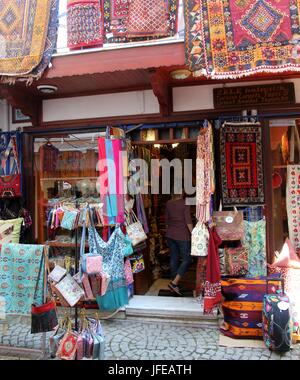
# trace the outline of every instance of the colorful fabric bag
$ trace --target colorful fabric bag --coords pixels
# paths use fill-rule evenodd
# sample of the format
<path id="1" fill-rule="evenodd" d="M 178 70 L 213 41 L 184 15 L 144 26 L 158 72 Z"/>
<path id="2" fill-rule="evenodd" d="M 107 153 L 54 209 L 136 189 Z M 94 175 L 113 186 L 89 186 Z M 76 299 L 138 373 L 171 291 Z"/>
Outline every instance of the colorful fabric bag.
<path id="1" fill-rule="evenodd" d="M 17 143 L 17 136 L 11 136 L 7 146 L 5 150 L 1 152 L 1 164 L 0 187 L 0 198 L 14 198 L 22 196 L 21 173 L 18 148 Z"/>
<path id="2" fill-rule="evenodd" d="M 126 230 L 129 237 L 131 241 L 133 246 L 135 246 L 144 241 L 147 240 L 147 236 L 140 221 L 137 218 L 137 217 L 133 211 L 130 212 L 132 213 L 128 214 L 127 213 L 126 224 Z"/>
<path id="3" fill-rule="evenodd" d="M 248 252 L 246 248 L 242 246 L 235 248 L 225 248 L 225 260 L 227 263 L 227 272 L 229 275 L 236 276 L 245 276 L 248 272 Z"/>
<path id="4" fill-rule="evenodd" d="M 131 261 L 127 258 L 125 261 L 124 266 L 124 270 L 125 274 L 126 284 L 127 286 L 133 283 L 134 281 L 132 269 L 130 262 Z"/>
<path id="5" fill-rule="evenodd" d="M 143 257 L 143 255 L 134 255 L 129 258 L 130 260 L 131 265 L 133 274 L 136 274 L 141 272 L 145 269 L 145 265 Z"/>
<path id="6" fill-rule="evenodd" d="M 78 216 L 78 211 L 65 210 L 64 213 L 61 224 L 61 228 L 65 229 L 70 230 L 70 231 L 75 229 L 76 223 Z"/>
<path id="7" fill-rule="evenodd" d="M 103 270 L 102 269 L 102 264 L 103 260 L 101 255 L 99 254 L 100 250 L 95 234 L 96 233 L 95 228 L 93 224 L 93 220 L 91 216 L 90 209 L 89 211 L 89 219 L 92 225 L 90 230 L 92 233 L 96 248 L 97 252 L 92 252 L 85 254 L 86 227 L 86 219 L 84 219 L 83 224 L 82 236 L 81 243 L 80 251 L 81 263 L 81 271 L 89 275 L 101 274 Z"/>
<path id="8" fill-rule="evenodd" d="M 244 225 L 243 212 L 238 211 L 235 207 L 235 211 L 223 211 L 221 210 L 213 212 L 213 221 L 215 224 L 217 233 L 222 240 L 223 241 L 238 241 L 244 239 Z"/>
<path id="9" fill-rule="evenodd" d="M 84 291 L 70 274 L 67 274 L 59 283 L 54 285 L 54 289 L 58 291 L 71 307 L 75 306 L 84 296 Z"/>
<path id="10" fill-rule="evenodd" d="M 192 242 L 191 255 L 194 256 L 207 256 L 208 254 L 208 250 L 209 232 L 205 224 L 200 222 L 198 222 L 192 232 Z"/>
<path id="11" fill-rule="evenodd" d="M 40 266 L 34 294 L 34 301 L 31 308 L 31 332 L 32 334 L 51 331 L 58 325 L 58 322 L 56 310 L 56 304 L 50 293 L 49 301 L 39 305 L 36 300 L 38 290 L 38 286 L 40 279 L 45 280 L 45 274 L 42 270 L 44 261 L 46 262 L 47 271 L 49 272 L 48 262 L 45 258 L 46 252 L 44 251 Z M 46 285 L 47 289 L 49 287 Z"/>
<path id="12" fill-rule="evenodd" d="M 61 341 L 58 348 L 56 355 L 56 357 L 62 360 L 73 360 L 75 359 L 77 344 L 78 335 L 72 331 L 68 331 L 64 336 Z"/>

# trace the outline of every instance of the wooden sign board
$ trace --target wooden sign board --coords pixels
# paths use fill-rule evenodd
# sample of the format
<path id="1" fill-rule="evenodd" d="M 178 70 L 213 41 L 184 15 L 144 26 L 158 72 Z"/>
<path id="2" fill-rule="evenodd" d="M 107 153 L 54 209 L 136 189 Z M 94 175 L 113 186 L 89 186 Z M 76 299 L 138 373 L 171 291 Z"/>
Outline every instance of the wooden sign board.
<path id="1" fill-rule="evenodd" d="M 214 88 L 214 106 L 216 109 L 235 108 L 239 107 L 246 108 L 250 106 L 261 106 L 268 105 L 266 106 L 281 105 L 290 105 L 295 104 L 295 91 L 293 83 L 281 83 L 277 84 L 273 84 L 249 86 Z"/>

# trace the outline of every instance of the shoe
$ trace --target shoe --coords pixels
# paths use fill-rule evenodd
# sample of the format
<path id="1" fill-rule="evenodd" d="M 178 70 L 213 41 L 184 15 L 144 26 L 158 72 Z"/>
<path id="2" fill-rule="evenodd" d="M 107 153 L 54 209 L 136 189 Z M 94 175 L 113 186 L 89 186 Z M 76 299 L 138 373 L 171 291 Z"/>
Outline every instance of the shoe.
<path id="1" fill-rule="evenodd" d="M 179 287 L 171 282 L 168 285 L 169 289 L 174 293 L 179 296 L 182 296 L 182 292 L 181 294 Z"/>

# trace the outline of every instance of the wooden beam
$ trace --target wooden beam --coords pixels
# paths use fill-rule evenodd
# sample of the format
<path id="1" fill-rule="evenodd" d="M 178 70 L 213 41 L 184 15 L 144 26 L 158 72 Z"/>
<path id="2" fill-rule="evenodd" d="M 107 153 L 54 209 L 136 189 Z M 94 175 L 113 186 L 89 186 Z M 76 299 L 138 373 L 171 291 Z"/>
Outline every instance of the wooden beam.
<path id="1" fill-rule="evenodd" d="M 164 72 L 158 70 L 156 71 L 152 71 L 152 74 L 150 80 L 151 86 L 155 95 L 158 99 L 160 105 L 161 113 L 163 116 L 167 116 L 170 114 L 171 110 L 171 92 L 169 86 L 169 80 L 168 75 Z"/>
<path id="2" fill-rule="evenodd" d="M 18 89 L 13 86 L 6 86 L 2 85 L 4 86 L 0 86 L 0 96 L 5 99 L 6 99 L 8 103 L 12 106 L 21 110 L 23 114 L 30 117 L 33 126 L 37 126 L 39 123 L 39 112 L 43 101 L 39 98 L 22 91 Z"/>

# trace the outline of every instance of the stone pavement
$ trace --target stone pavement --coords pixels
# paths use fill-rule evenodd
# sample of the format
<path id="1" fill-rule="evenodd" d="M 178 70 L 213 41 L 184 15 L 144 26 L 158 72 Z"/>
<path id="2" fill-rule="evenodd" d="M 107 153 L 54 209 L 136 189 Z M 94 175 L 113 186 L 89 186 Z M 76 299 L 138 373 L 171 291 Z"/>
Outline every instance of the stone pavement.
<path id="1" fill-rule="evenodd" d="M 108 320 L 102 321 L 104 331 L 106 339 L 106 360 L 185 360 L 189 359 L 196 360 L 300 360 L 300 344 L 296 345 L 294 349 L 287 353 L 280 355 L 271 352 L 267 349 L 249 348 L 229 348 L 218 346 L 219 334 L 217 327 L 198 327 L 187 325 L 168 322 L 143 322 L 139 320 L 128 320 Z M 42 346 L 42 334 L 30 335 L 30 326 L 13 324 L 6 332 L 0 333 L 0 345 L 23 347 L 34 349 L 40 349 Z M 0 347 L 0 357 L 10 356 L 21 359 L 26 357 L 22 354 L 9 354 L 9 350 L 1 354 L 1 346 Z"/>

